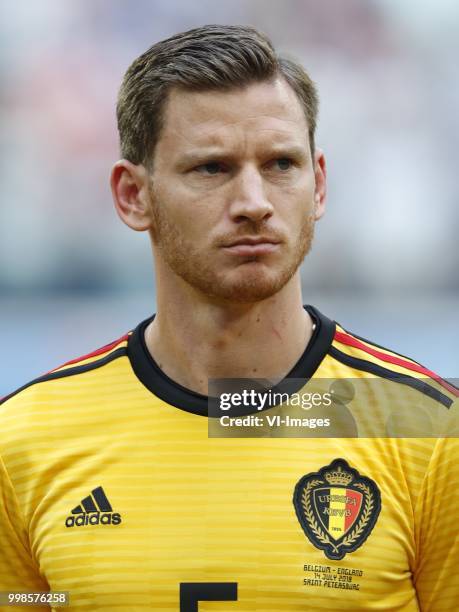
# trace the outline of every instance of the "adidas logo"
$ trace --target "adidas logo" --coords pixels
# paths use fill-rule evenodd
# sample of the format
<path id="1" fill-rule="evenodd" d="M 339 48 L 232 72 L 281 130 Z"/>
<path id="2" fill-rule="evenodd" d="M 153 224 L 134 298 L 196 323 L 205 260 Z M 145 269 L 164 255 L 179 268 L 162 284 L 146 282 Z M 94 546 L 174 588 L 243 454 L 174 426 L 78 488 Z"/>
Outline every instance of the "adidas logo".
<path id="1" fill-rule="evenodd" d="M 117 525 L 121 523 L 121 517 L 119 513 L 113 513 L 111 504 L 109 502 L 101 485 L 100 486 L 91 491 L 92 494 L 82 499 L 81 504 L 71 510 L 71 515 L 66 518 L 65 525 L 69 528 L 74 526 L 95 525 L 101 524 L 104 525 Z"/>

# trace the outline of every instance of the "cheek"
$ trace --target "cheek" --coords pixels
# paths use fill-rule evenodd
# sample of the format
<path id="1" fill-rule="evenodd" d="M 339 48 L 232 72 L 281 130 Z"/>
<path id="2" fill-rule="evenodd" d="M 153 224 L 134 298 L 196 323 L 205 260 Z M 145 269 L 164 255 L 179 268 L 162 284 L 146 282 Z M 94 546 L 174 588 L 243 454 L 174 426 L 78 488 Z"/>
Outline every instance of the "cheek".
<path id="1" fill-rule="evenodd" d="M 188 243 L 195 249 L 204 243 L 211 233 L 217 222 L 211 206 L 207 206 L 206 203 L 194 198 L 187 197 L 184 193 L 180 194 L 175 190 L 173 193 L 169 192 L 164 194 L 164 199 L 161 200 L 163 211 L 162 215 L 166 217 L 169 227 L 184 241 Z"/>
<path id="2" fill-rule="evenodd" d="M 302 184 L 298 184 L 284 189 L 279 192 L 276 197 L 278 214 L 290 227 L 302 221 L 305 217 L 313 214 L 314 210 L 314 186 L 312 186 L 305 180 Z"/>
<path id="3" fill-rule="evenodd" d="M 173 178 L 169 180 L 162 180 L 157 182 L 154 191 L 154 202 L 160 216 L 167 221 L 170 225 L 181 226 L 191 223 L 194 217 L 194 213 L 196 208 L 193 203 L 187 195 L 186 190 L 180 189 L 177 183 Z"/>
<path id="4" fill-rule="evenodd" d="M 272 192 L 275 197 L 286 199 L 294 205 L 299 201 L 306 202 L 310 202 L 313 197 L 315 190 L 315 178 L 312 172 L 296 169 L 292 175 L 288 175 L 279 179 L 278 183 L 273 183 L 268 189 Z"/>

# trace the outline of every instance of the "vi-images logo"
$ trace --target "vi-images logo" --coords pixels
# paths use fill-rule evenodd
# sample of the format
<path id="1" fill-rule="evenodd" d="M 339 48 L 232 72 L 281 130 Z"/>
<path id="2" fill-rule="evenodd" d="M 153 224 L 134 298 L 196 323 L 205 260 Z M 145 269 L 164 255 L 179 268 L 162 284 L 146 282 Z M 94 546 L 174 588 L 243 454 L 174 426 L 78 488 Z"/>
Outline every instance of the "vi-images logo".
<path id="1" fill-rule="evenodd" d="M 92 494 L 82 499 L 81 504 L 71 510 L 71 514 L 65 519 L 65 525 L 68 529 L 74 526 L 97 525 L 116 525 L 120 524 L 122 520 L 119 513 L 114 513 L 111 505 L 106 496 L 101 485 L 90 492 Z"/>

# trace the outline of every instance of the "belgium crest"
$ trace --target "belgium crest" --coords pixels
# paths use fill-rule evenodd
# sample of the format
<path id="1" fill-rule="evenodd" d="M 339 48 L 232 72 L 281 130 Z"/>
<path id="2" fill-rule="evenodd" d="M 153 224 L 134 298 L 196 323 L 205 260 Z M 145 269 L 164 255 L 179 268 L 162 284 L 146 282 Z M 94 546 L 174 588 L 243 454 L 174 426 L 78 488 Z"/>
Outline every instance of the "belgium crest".
<path id="1" fill-rule="evenodd" d="M 307 537 L 315 547 L 322 550 L 329 559 L 340 560 L 348 553 L 353 552 L 363 544 L 370 534 L 378 518 L 381 508 L 381 499 L 379 490 L 375 482 L 369 478 L 360 475 L 358 471 L 350 467 L 344 459 L 335 459 L 333 462 L 317 471 L 303 476 L 295 487 L 293 499 L 297 517 Z"/>

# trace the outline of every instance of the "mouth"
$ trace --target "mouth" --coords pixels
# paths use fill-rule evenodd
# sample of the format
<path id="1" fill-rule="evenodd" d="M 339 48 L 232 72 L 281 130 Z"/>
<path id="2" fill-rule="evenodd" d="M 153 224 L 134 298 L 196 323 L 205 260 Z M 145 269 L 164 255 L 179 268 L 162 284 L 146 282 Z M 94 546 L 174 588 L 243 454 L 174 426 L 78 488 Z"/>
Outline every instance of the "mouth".
<path id="1" fill-rule="evenodd" d="M 274 239 L 266 237 L 247 237 L 238 239 L 229 244 L 224 246 L 224 250 L 233 255 L 245 257 L 253 257 L 270 254 L 276 251 L 280 246 L 280 242 Z"/>

